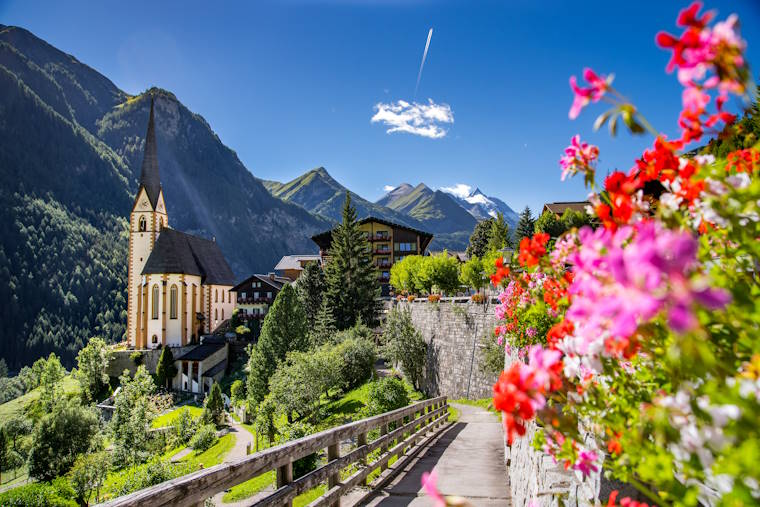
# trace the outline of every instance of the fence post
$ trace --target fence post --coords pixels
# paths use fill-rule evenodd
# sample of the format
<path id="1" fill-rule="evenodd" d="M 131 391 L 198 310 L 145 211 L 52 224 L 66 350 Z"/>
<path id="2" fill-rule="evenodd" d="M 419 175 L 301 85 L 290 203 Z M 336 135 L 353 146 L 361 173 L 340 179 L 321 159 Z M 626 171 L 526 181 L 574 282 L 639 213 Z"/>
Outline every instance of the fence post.
<path id="1" fill-rule="evenodd" d="M 383 423 L 380 428 L 380 437 L 385 436 L 388 432 L 389 427 L 388 423 Z M 387 453 L 389 448 L 388 441 L 381 445 L 381 456 Z M 387 462 L 381 466 L 381 471 L 387 470 Z"/>
<path id="2" fill-rule="evenodd" d="M 327 449 L 327 457 L 328 463 L 339 458 L 340 457 L 339 442 L 330 445 Z M 328 478 L 328 490 L 339 484 L 340 480 L 340 469 L 334 473 L 330 474 Z M 329 507 L 340 507 L 340 498 L 338 497 L 335 502 L 331 503 Z"/>
<path id="3" fill-rule="evenodd" d="M 293 469 L 292 460 L 285 465 L 278 467 L 276 475 L 276 483 L 278 489 L 286 485 L 291 483 L 293 480 Z M 292 500 L 288 500 L 285 505 L 288 507 L 292 507 Z"/>
<path id="4" fill-rule="evenodd" d="M 367 442 L 367 433 L 365 432 L 358 435 L 357 442 L 358 447 L 366 446 Z M 360 460 L 360 464 L 366 468 L 368 461 L 366 456 Z M 369 480 L 365 478 L 364 483 L 365 485 L 369 484 Z"/>

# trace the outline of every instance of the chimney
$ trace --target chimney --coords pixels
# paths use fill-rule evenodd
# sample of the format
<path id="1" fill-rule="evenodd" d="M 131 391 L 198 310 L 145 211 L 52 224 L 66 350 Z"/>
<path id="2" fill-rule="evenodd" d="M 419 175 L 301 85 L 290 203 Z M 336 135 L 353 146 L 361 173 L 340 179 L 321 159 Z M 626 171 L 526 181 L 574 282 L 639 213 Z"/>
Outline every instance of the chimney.
<path id="1" fill-rule="evenodd" d="M 270 280 L 274 280 L 275 278 L 275 274 L 274 272 L 270 272 L 269 274 L 268 272 L 268 277 L 269 275 Z"/>

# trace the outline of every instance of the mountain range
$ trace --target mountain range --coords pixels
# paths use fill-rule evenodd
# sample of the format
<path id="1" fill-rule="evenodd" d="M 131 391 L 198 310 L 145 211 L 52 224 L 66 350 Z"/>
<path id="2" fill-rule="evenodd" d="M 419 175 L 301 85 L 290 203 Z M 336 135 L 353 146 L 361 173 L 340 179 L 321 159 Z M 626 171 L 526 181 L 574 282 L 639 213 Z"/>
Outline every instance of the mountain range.
<path id="1" fill-rule="evenodd" d="M 187 109 L 170 91 L 152 88 L 139 95 L 128 94 L 95 70 L 24 29 L 0 24 L 0 198 L 4 204 L 0 209 L 0 317 L 0 355 L 14 369 L 54 350 L 70 366 L 77 352 L 93 335 L 115 342 L 124 338 L 126 313 L 127 220 L 137 189 L 150 101 L 155 100 L 159 166 L 171 227 L 217 241 L 238 278 L 270 270 L 283 254 L 316 252 L 311 236 L 329 228 L 339 220 L 346 189 L 320 167 L 286 184 L 256 179 L 233 151 L 223 144 L 203 117 Z M 436 234 L 431 249 L 463 249 L 477 220 L 484 218 L 463 204 L 459 197 L 421 185 L 402 185 L 375 203 L 351 193 L 360 216 L 373 215 Z"/>

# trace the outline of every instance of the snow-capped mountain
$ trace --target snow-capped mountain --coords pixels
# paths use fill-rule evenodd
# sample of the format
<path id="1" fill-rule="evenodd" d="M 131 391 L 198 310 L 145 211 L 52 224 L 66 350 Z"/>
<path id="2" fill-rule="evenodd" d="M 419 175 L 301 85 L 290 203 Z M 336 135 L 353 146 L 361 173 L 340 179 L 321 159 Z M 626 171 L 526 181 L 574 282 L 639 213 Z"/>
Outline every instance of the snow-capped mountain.
<path id="1" fill-rule="evenodd" d="M 519 219 L 518 214 L 508 205 L 503 201 L 495 197 L 490 197 L 486 195 L 478 188 L 472 189 L 472 186 L 460 183 L 450 187 L 442 187 L 440 190 L 449 194 L 465 209 L 478 220 L 484 220 L 496 216 L 498 212 L 503 213 L 505 220 L 509 223 L 511 227 L 515 227 Z"/>

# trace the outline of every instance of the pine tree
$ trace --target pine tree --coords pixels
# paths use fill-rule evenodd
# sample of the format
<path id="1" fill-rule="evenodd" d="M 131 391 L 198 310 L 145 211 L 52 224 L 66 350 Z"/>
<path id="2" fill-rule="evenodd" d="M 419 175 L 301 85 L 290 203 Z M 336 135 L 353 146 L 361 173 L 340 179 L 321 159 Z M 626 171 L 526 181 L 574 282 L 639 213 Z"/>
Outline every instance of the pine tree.
<path id="1" fill-rule="evenodd" d="M 313 327 L 310 335 L 312 347 L 315 347 L 331 341 L 337 332 L 333 315 L 329 304 L 327 298 L 323 298 L 322 304 Z"/>
<path id="2" fill-rule="evenodd" d="M 492 217 L 488 219 L 477 223 L 470 237 L 466 252 L 469 257 L 477 257 L 482 258 L 488 250 L 488 245 L 490 238 L 494 220 Z"/>
<path id="3" fill-rule="evenodd" d="M 175 365 L 175 361 L 170 347 L 163 347 L 156 370 L 156 376 L 157 384 L 162 387 L 171 388 L 171 382 L 179 371 Z"/>
<path id="4" fill-rule="evenodd" d="M 224 401 L 222 397 L 221 387 L 215 382 L 212 386 L 209 396 L 206 399 L 204 403 L 204 409 L 202 415 L 203 422 L 207 424 L 215 424 L 216 426 L 220 426 L 225 422 L 224 409 Z"/>
<path id="5" fill-rule="evenodd" d="M 380 286 L 378 280 L 378 273 L 373 263 L 369 244 L 364 233 L 359 228 L 355 209 L 351 204 L 350 196 L 347 191 L 342 214 L 342 222 L 332 232 L 332 240 L 329 254 L 330 258 L 325 268 L 326 289 L 325 294 L 338 330 L 346 329 L 361 321 L 371 326 L 376 325 L 379 308 Z"/>
<path id="6" fill-rule="evenodd" d="M 321 309 L 323 300 L 323 294 L 325 287 L 324 273 L 321 267 L 315 261 L 307 264 L 298 279 L 296 285 L 301 302 L 307 317 L 307 321 L 310 329 L 313 329 L 318 315 Z"/>
<path id="7" fill-rule="evenodd" d="M 500 250 L 506 247 L 510 246 L 509 235 L 509 226 L 505 221 L 503 213 L 498 212 L 496 217 L 492 219 L 491 226 L 490 235 L 488 243 L 487 250 Z"/>
<path id="8" fill-rule="evenodd" d="M 248 398 L 252 405 L 256 405 L 261 402 L 268 391 L 268 385 L 269 379 L 281 362 L 285 360 L 287 353 L 291 351 L 306 351 L 309 346 L 307 319 L 295 288 L 291 285 L 284 285 L 280 291 L 265 318 L 260 337 L 256 346 L 252 348 L 248 364 L 248 377 L 247 384 Z"/>
<path id="9" fill-rule="evenodd" d="M 522 238 L 528 237 L 532 237 L 534 233 L 534 220 L 530 209 L 527 205 L 521 214 L 515 233 L 515 243 L 518 244 Z"/>

